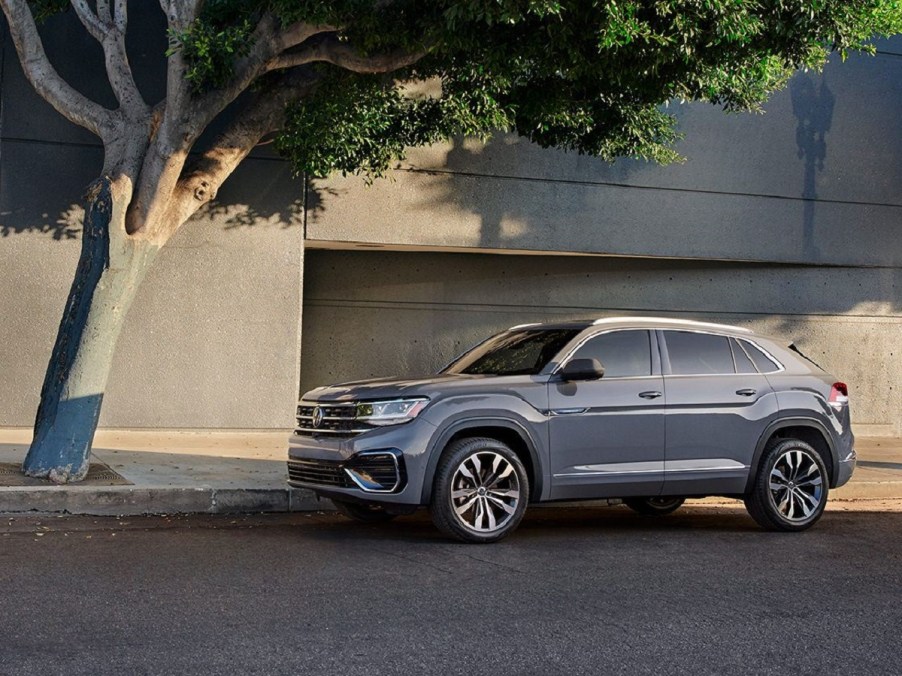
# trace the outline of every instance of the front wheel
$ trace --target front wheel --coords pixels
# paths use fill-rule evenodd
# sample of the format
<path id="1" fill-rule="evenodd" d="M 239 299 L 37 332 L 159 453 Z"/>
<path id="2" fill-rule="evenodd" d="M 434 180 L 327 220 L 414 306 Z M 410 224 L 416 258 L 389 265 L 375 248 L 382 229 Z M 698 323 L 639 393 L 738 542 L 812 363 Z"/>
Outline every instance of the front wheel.
<path id="1" fill-rule="evenodd" d="M 681 497 L 649 497 L 645 498 L 629 498 L 622 500 L 626 506 L 640 514 L 648 516 L 663 516 L 671 513 L 678 509 L 684 503 L 685 499 Z"/>
<path id="2" fill-rule="evenodd" d="M 498 440 L 487 438 L 470 438 L 457 441 L 445 450 L 436 472 L 430 509 L 435 525 L 445 534 L 465 542 L 474 543 L 488 543 L 502 539 L 515 529 L 524 515 L 529 497 L 529 479 L 523 464 L 511 448 Z"/>
<path id="3" fill-rule="evenodd" d="M 781 531 L 800 531 L 809 528 L 821 517 L 825 507 L 829 490 L 826 467 L 818 452 L 807 443 L 793 438 L 772 442 L 765 451 L 752 491 L 745 498 L 746 508 L 754 520 L 765 529 Z"/>
<path id="4" fill-rule="evenodd" d="M 333 499 L 332 501 L 338 512 L 351 519 L 365 523 L 383 523 L 395 518 L 396 515 L 385 511 L 381 506 Z"/>

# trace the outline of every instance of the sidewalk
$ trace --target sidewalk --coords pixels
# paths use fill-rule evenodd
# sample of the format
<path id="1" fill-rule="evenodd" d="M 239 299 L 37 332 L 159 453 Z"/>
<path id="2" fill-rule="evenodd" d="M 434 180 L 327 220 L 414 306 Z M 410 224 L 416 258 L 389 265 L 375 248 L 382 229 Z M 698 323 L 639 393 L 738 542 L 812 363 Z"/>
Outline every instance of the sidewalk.
<path id="1" fill-rule="evenodd" d="M 333 508 L 329 501 L 318 501 L 311 491 L 288 488 L 286 469 L 288 431 L 266 432 L 172 431 L 123 431 L 101 430 L 96 435 L 91 463 L 103 463 L 120 477 L 105 472 L 99 479 L 74 485 L 56 486 L 40 480 L 29 480 L 29 486 L 4 485 L 22 477 L 0 474 L 0 513 L 39 512 L 63 512 L 94 515 L 129 515 L 163 513 L 227 513 L 309 511 Z M 0 465 L 9 471 L 10 463 L 20 465 L 27 451 L 31 430 L 0 428 Z M 127 485 L 109 485 L 124 480 Z"/>
<path id="2" fill-rule="evenodd" d="M 92 463 L 101 463 L 90 482 L 59 487 L 40 480 L 28 480 L 29 485 L 3 485 L 23 481 L 16 469 L 26 454 L 31 430 L 0 428 L 0 513 L 49 512 L 95 515 L 130 515 L 164 513 L 233 513 L 332 510 L 331 502 L 317 500 L 312 492 L 287 487 L 285 466 L 288 431 L 266 432 L 172 431 L 100 431 L 97 435 Z M 831 502 L 902 500 L 902 438 L 859 438 L 856 445 L 860 462 L 850 483 L 831 493 Z"/>

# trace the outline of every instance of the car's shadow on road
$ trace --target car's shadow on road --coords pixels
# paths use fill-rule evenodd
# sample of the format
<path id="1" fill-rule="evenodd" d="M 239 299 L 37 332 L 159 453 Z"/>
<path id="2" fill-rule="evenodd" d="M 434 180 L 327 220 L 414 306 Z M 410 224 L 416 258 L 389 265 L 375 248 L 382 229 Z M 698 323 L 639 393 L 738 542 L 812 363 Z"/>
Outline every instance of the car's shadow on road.
<path id="1" fill-rule="evenodd" d="M 764 533 L 741 508 L 731 506 L 721 507 L 687 507 L 679 512 L 661 517 L 652 517 L 635 514 L 625 507 L 600 506 L 560 507 L 555 506 L 530 509 L 516 531 L 502 542 L 511 543 L 574 541 L 590 538 L 633 537 L 647 535 L 679 535 L 684 537 L 700 531 L 711 533 L 734 534 L 753 532 Z M 390 522 L 382 524 L 366 524 L 354 522 L 338 515 L 324 514 L 310 520 L 309 537 L 337 542 L 351 538 L 403 543 L 455 543 L 437 531 L 425 509 L 412 515 L 399 517 Z"/>

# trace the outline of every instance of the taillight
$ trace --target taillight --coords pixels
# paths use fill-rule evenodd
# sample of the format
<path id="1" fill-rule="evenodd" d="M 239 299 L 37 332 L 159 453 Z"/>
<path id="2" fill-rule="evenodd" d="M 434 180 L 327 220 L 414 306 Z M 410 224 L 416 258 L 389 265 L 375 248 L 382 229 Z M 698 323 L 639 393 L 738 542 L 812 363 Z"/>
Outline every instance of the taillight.
<path id="1" fill-rule="evenodd" d="M 848 394 L 848 389 L 846 384 L 842 382 L 835 382 L 832 386 L 828 402 L 835 410 L 839 410 L 848 403 L 849 399 Z"/>

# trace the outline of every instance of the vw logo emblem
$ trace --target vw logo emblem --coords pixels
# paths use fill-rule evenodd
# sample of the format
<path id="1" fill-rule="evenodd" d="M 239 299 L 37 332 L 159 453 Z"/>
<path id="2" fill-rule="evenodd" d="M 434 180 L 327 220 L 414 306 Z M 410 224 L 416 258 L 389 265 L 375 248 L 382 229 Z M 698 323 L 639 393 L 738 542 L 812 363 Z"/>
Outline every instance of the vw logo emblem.
<path id="1" fill-rule="evenodd" d="M 324 416 L 323 411 L 321 407 L 317 406 L 313 412 L 312 420 L 312 424 L 314 428 L 319 428 L 322 424 Z"/>

